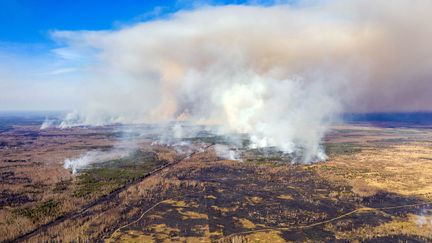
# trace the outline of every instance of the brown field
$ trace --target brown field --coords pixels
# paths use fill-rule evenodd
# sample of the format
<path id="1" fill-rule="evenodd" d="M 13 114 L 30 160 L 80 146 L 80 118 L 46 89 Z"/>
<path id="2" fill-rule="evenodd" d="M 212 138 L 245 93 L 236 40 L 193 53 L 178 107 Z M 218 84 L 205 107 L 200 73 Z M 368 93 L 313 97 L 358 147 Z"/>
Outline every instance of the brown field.
<path id="1" fill-rule="evenodd" d="M 115 127 L 56 129 L 40 130 L 34 125 L 18 125 L 0 133 L 0 241 L 44 242 L 49 241 L 166 242 L 170 241 L 191 242 L 285 242 L 294 241 L 311 242 L 348 241 L 369 242 L 419 242 L 432 241 L 432 130 L 409 128 L 381 128 L 368 125 L 339 125 L 326 137 L 327 161 L 307 165 L 286 163 L 275 155 L 260 156 L 259 151 L 243 150 L 243 162 L 223 160 L 216 155 L 211 141 L 195 141 L 188 151 L 181 153 L 173 147 L 153 144 L 152 138 L 136 138 L 138 152 L 128 159 L 109 161 L 102 166 L 88 169 L 74 175 L 62 166 L 65 158 L 73 158 L 91 150 L 108 151 L 121 139 L 128 139 L 119 135 Z M 145 174 L 158 168 L 164 168 L 144 178 Z"/>

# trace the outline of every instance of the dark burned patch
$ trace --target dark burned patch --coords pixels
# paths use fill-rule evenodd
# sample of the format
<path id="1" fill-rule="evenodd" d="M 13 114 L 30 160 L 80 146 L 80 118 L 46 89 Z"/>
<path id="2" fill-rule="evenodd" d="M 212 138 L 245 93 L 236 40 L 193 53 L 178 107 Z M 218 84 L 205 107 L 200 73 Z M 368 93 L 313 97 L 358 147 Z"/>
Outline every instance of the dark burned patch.
<path id="1" fill-rule="evenodd" d="M 183 178 L 186 180 L 194 179 L 194 178 L 204 182 L 211 182 L 215 181 L 217 182 L 230 180 L 232 184 L 233 183 L 239 182 L 244 179 L 238 176 L 254 176 L 254 169 L 251 167 L 237 168 L 226 166 L 212 166 L 202 169 L 198 174 L 193 174 L 189 173 Z"/>
<path id="2" fill-rule="evenodd" d="M 9 135 L 14 138 L 13 141 L 11 141 L 8 142 L 11 143 L 7 145 L 11 146 L 17 146 L 26 144 L 30 144 L 32 143 L 39 138 L 40 135 L 38 131 L 24 130 L 18 129 L 16 129 Z M 15 142 L 14 141 L 18 141 L 18 142 L 13 143 Z"/>
<path id="3" fill-rule="evenodd" d="M 391 215 L 386 214 L 379 211 L 368 211 L 366 212 L 359 213 L 357 214 L 353 214 L 347 217 L 346 217 L 334 222 L 333 225 L 337 231 L 351 231 L 352 229 L 359 228 L 363 228 L 367 226 L 371 226 L 373 227 L 392 221 L 392 219 Z"/>
<path id="4" fill-rule="evenodd" d="M 8 145 L 9 144 L 5 141 L 0 141 L 0 149 L 3 148 L 7 147 Z M 1 134 L 1 130 L 0 132 Z"/>
<path id="5" fill-rule="evenodd" d="M 333 232 L 324 230 L 322 227 L 316 227 L 318 228 L 300 230 L 292 231 L 282 231 L 282 236 L 285 240 L 289 241 L 302 242 L 334 242 L 337 240 L 336 239 Z"/>
<path id="6" fill-rule="evenodd" d="M 133 228 L 139 230 L 148 230 L 147 234 L 154 233 L 149 225 L 153 224 L 157 225 L 164 224 L 170 228 L 179 229 L 180 236 L 203 236 L 203 231 L 192 231 L 187 229 L 199 229 L 207 225 L 210 232 L 221 232 L 225 235 L 243 232 L 252 228 L 257 229 L 269 227 L 300 225 L 324 220 L 354 209 L 352 204 L 345 202 L 334 202 L 330 200 L 319 200 L 313 197 L 317 191 L 323 194 L 327 194 L 332 190 L 337 190 L 323 181 L 312 177 L 310 172 L 299 169 L 291 169 L 288 174 L 273 173 L 270 177 L 261 168 L 250 166 L 239 167 L 223 166 L 212 166 L 187 175 L 183 175 L 182 179 L 187 180 L 195 179 L 206 184 L 206 189 L 204 194 L 191 199 L 185 198 L 180 199 L 196 206 L 188 209 L 201 215 L 206 215 L 206 219 L 188 219 L 171 205 L 159 206 L 155 213 L 158 217 L 141 221 Z M 247 220 L 251 225 L 247 226 L 240 224 L 241 220 Z M 217 240 L 221 236 L 213 236 L 213 240 Z M 327 239 L 334 239 L 330 235 Z M 324 233 L 317 234 L 322 237 Z"/>
<path id="7" fill-rule="evenodd" d="M 377 144 L 382 146 L 387 145 L 398 144 L 402 144 L 407 143 L 411 141 L 416 141 L 412 138 L 406 137 L 402 138 L 393 138 L 383 139 L 375 140 L 371 140 L 365 141 L 368 143 Z"/>
<path id="8" fill-rule="evenodd" d="M 367 243 L 381 243 L 398 242 L 402 242 L 419 243 L 430 242 L 430 238 L 423 237 L 419 236 L 409 235 L 403 235 L 402 234 L 398 235 L 386 236 L 374 237 L 370 238 L 372 239 L 362 240 L 362 242 Z"/>
<path id="9" fill-rule="evenodd" d="M 26 177 L 20 177 L 15 175 L 15 172 L 11 171 L 2 171 L 4 172 L 0 172 L 0 183 L 7 184 L 27 184 L 32 182 L 30 178 Z"/>
<path id="10" fill-rule="evenodd" d="M 210 229 L 216 231 L 222 231 L 224 235 L 228 235 L 245 231 L 243 227 L 238 227 L 232 219 L 235 217 L 247 219 L 256 225 L 256 229 L 270 227 L 276 227 L 280 226 L 287 227 L 325 220 L 328 218 L 337 216 L 341 213 L 354 209 L 354 206 L 346 202 L 333 202 L 329 200 L 318 199 L 314 198 L 315 193 L 317 188 L 322 194 L 328 194 L 331 190 L 336 190 L 339 188 L 332 188 L 323 181 L 312 177 L 309 172 L 298 170 L 292 170 L 293 174 L 281 176 L 274 173 L 271 178 L 261 178 L 251 171 L 247 172 L 241 169 L 235 170 L 235 173 L 229 174 L 230 170 L 223 170 L 224 177 L 218 176 L 219 173 L 211 174 L 212 169 L 203 171 L 202 173 L 213 180 L 214 186 L 208 187 L 207 193 L 213 196 L 212 198 L 207 200 Z M 235 179 L 224 179 L 226 178 L 237 178 Z"/>
<path id="11" fill-rule="evenodd" d="M 404 197 L 394 194 L 382 193 L 366 198 L 362 201 L 358 201 L 358 195 L 354 194 L 349 186 L 331 184 L 320 177 L 314 171 L 306 170 L 299 166 L 290 166 L 274 169 L 267 167 L 259 167 L 250 165 L 234 166 L 219 164 L 215 164 L 198 170 L 182 171 L 177 179 L 184 180 L 197 180 L 205 185 L 205 191 L 192 197 L 186 196 L 175 199 L 180 205 L 175 205 L 167 203 L 161 204 L 148 215 L 132 226 L 125 228 L 123 233 L 130 229 L 140 231 L 147 235 L 154 234 L 159 240 L 168 239 L 172 237 L 201 237 L 210 236 L 202 229 L 209 229 L 211 240 L 216 241 L 225 236 L 255 230 L 272 228 L 280 231 L 283 238 L 288 241 L 298 241 L 329 242 L 336 241 L 335 232 L 341 232 L 368 227 L 375 227 L 391 221 L 395 217 L 407 217 L 408 213 L 418 213 L 420 208 L 408 208 L 393 210 L 364 210 L 357 213 L 347 214 L 359 208 L 366 207 L 382 207 L 403 205 L 422 202 L 417 199 Z M 187 218 L 182 212 L 192 211 L 201 217 L 195 218 Z M 169 230 L 161 235 L 155 227 L 163 225 Z M 338 218 L 346 213 L 346 217 Z M 184 208 L 180 202 L 185 203 Z"/>
<path id="12" fill-rule="evenodd" d="M 14 207 L 33 201 L 26 195 L 22 194 L 14 193 L 10 191 L 0 191 L 0 208 L 2 208 L 6 206 Z"/>
<path id="13" fill-rule="evenodd" d="M 168 229 L 163 230 L 165 233 L 169 232 L 169 234 L 158 238 L 161 242 L 162 239 L 171 240 L 183 234 L 196 235 L 203 231 L 201 227 L 205 222 L 195 218 L 183 218 L 184 215 L 176 210 L 184 207 L 175 204 L 177 199 L 186 202 L 189 208 L 184 212 L 188 213 L 189 210 L 197 210 L 195 206 L 189 207 L 191 204 L 195 204 L 197 202 L 196 198 L 204 196 L 202 194 L 203 188 L 196 185 L 190 185 L 186 183 L 179 187 L 171 188 L 167 188 L 162 184 L 158 185 L 156 189 L 155 189 L 158 193 L 144 197 L 138 201 L 130 201 L 123 212 L 123 215 L 133 215 L 116 221 L 103 233 L 96 239 L 100 239 L 111 236 L 115 230 L 126 224 L 131 223 L 128 227 L 120 229 L 120 232 L 127 233 L 128 230 L 135 230 L 140 231 L 144 234 L 150 234 L 162 229 L 167 228 L 174 229 L 176 227 L 181 227 L 180 233 L 175 231 L 172 232 Z M 154 210 L 148 211 L 149 207 L 157 205 Z M 156 227 L 159 223 L 163 224 L 167 227 Z M 204 205 L 197 205 L 201 207 L 199 210 L 205 209 Z M 146 213 L 147 217 L 141 218 L 141 217 L 143 213 Z M 135 238 L 137 236 L 129 235 L 129 237 Z M 183 225 L 183 220 L 188 222 Z M 170 218 L 164 216 L 170 214 Z M 113 237 L 118 242 L 118 238 Z M 163 217 L 159 217 L 159 215 L 164 215 Z M 161 222 L 157 220 L 161 218 Z M 203 200 L 197 200 L 200 202 Z M 136 209 L 139 209 L 137 213 Z"/>
<path id="14" fill-rule="evenodd" d="M 13 130 L 12 126 L 6 125 L 4 125 L 0 123 L 0 133 L 3 133 Z"/>
<path id="15" fill-rule="evenodd" d="M 82 150 L 80 149 L 91 150 L 108 151 L 114 148 L 114 146 L 112 145 L 92 145 L 88 144 L 90 145 L 79 145 L 73 146 L 68 149 L 73 150 Z"/>
<path id="16" fill-rule="evenodd" d="M 23 134 L 19 134 L 21 135 L 32 140 L 36 140 L 39 136 L 39 132 L 31 131 L 27 131 L 25 132 L 21 133 Z"/>
<path id="17" fill-rule="evenodd" d="M 26 193 L 35 194 L 44 193 L 48 186 L 47 185 L 40 182 L 35 182 L 37 183 L 33 183 L 24 185 L 25 190 L 24 192 Z"/>
<path id="18" fill-rule="evenodd" d="M 22 159 L 21 159 L 7 159 L 3 161 L 6 163 L 25 163 L 29 161 Z"/>
<path id="19" fill-rule="evenodd" d="M 148 216 L 153 219 L 150 223 L 148 220 L 142 220 L 128 229 L 135 230 L 143 230 L 144 233 L 148 234 L 152 234 L 160 232 L 161 228 L 157 227 L 163 225 L 162 230 L 167 230 L 162 234 L 166 234 L 169 238 L 181 236 L 186 237 L 199 237 L 204 236 L 208 219 L 207 220 L 206 208 L 204 204 L 199 204 L 204 200 L 203 195 L 195 194 L 197 195 L 187 195 L 183 198 L 178 200 L 168 200 L 158 206 L 158 210 L 153 214 Z"/>
<path id="20" fill-rule="evenodd" d="M 363 198 L 363 205 L 374 208 L 383 212 L 390 216 L 397 217 L 406 218 L 410 214 L 419 214 L 422 210 L 422 208 L 431 207 L 427 205 L 421 205 L 426 202 L 414 197 L 407 197 L 399 195 L 394 193 L 384 192 L 380 192 L 373 196 Z M 418 205 L 419 206 L 403 207 L 401 206 L 408 205 Z"/>
<path id="21" fill-rule="evenodd" d="M 372 196 L 362 198 L 362 204 L 366 206 L 375 208 L 386 207 L 398 206 L 405 205 L 420 203 L 423 203 L 420 199 L 412 197 L 406 197 L 398 194 L 387 192 L 380 192 Z"/>

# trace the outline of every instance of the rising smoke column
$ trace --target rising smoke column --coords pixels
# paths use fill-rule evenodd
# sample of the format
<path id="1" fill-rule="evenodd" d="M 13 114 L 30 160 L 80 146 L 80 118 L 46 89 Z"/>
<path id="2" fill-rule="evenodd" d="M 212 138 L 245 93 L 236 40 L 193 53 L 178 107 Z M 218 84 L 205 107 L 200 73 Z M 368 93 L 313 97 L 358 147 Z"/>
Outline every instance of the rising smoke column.
<path id="1" fill-rule="evenodd" d="M 166 122 L 176 120 L 187 120 L 198 124 L 221 125 L 220 133 L 249 133 L 253 147 L 276 146 L 286 152 L 299 155 L 301 160 L 307 162 L 326 159 L 320 143 L 332 120 L 344 110 L 375 110 L 393 109 L 390 105 L 398 106 L 395 96 L 403 98 L 417 91 L 418 97 L 417 107 L 422 108 L 432 103 L 426 94 L 432 90 L 427 82 L 432 75 L 430 69 L 432 62 L 423 55 L 432 53 L 431 46 L 423 40 L 432 38 L 432 31 L 415 27 L 432 19 L 432 4 L 425 0 L 401 0 L 381 2 L 371 1 L 300 1 L 297 6 L 277 5 L 268 7 L 236 5 L 213 7 L 204 7 L 188 11 L 181 11 L 163 19 L 140 23 L 112 31 L 81 31 L 74 32 L 60 31 L 52 33 L 55 38 L 66 43 L 66 49 L 92 56 L 94 64 L 88 74 L 86 105 L 68 116 L 61 126 L 65 127 L 78 124 L 99 125 L 116 123 Z M 410 39 L 416 50 L 408 50 L 407 44 L 399 41 L 416 35 L 420 38 Z M 407 16 L 406 12 L 415 12 L 415 16 Z"/>

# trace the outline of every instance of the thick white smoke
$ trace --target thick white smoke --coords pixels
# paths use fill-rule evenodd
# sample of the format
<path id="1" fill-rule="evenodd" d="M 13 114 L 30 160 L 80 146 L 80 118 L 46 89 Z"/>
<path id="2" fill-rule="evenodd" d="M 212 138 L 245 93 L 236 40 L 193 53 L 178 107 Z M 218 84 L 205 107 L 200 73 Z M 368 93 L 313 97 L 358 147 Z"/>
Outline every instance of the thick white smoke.
<path id="1" fill-rule="evenodd" d="M 431 40 L 432 31 L 415 27 L 432 19 L 432 3 L 426 0 L 366 1 L 336 1 L 299 2 L 297 6 L 279 5 L 269 7 L 251 6 L 233 6 L 205 7 L 189 11 L 178 12 L 167 18 L 137 24 L 112 31 L 55 32 L 54 37 L 65 42 L 69 52 L 81 52 L 94 58 L 88 77 L 89 81 L 85 89 L 88 103 L 76 112 L 69 114 L 61 126 L 65 127 L 78 124 L 99 125 L 114 123 L 164 122 L 175 120 L 187 120 L 199 124 L 219 124 L 223 133 L 234 132 L 249 133 L 253 147 L 276 146 L 289 153 L 301 154 L 303 162 L 325 159 L 320 143 L 331 121 L 344 109 L 361 110 L 365 107 L 380 110 L 393 109 L 387 104 L 394 104 L 396 94 L 402 99 L 417 89 L 419 98 L 416 108 L 421 109 L 432 103 L 423 93 L 432 91 L 431 85 L 427 85 L 432 75 L 432 61 L 424 56 L 432 53 L 432 46 L 424 40 Z M 405 50 L 411 45 L 415 45 L 415 50 Z"/>

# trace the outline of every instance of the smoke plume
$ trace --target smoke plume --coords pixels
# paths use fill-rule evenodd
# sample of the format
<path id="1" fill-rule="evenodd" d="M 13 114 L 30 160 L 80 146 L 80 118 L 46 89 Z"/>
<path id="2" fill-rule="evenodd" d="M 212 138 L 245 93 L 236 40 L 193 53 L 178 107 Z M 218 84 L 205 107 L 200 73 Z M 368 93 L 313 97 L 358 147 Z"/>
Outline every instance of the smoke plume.
<path id="1" fill-rule="evenodd" d="M 90 165 L 105 162 L 110 160 L 119 159 L 125 157 L 130 154 L 130 150 L 119 151 L 121 150 L 112 150 L 108 152 L 94 150 L 96 151 L 90 151 L 76 158 L 69 158 L 65 159 L 64 163 L 64 167 L 65 169 L 69 169 L 71 170 L 73 174 L 77 173 L 78 171 L 87 167 Z"/>
<path id="2" fill-rule="evenodd" d="M 425 0 L 366 1 L 352 0 L 345 1 L 333 0 L 327 1 L 301 1 L 294 5 L 255 6 L 239 5 L 201 7 L 193 10 L 177 12 L 165 18 L 136 24 L 111 31 L 58 31 L 53 33 L 54 38 L 64 43 L 67 50 L 92 57 L 83 97 L 85 106 L 68 115 L 60 126 L 65 127 L 76 125 L 101 125 L 115 123 L 133 123 L 185 121 L 206 125 L 218 125 L 220 133 L 249 133 L 252 147 L 275 146 L 288 153 L 300 154 L 304 162 L 326 159 L 320 143 L 330 124 L 343 111 L 429 110 L 431 106 L 432 46 L 429 42 L 432 37 L 432 29 L 427 27 L 432 21 L 432 2 Z"/>

